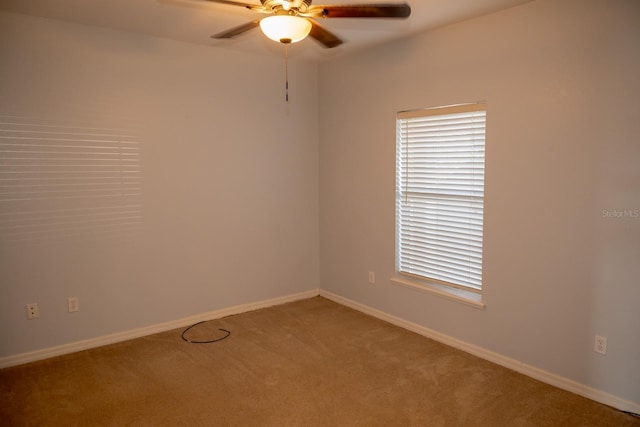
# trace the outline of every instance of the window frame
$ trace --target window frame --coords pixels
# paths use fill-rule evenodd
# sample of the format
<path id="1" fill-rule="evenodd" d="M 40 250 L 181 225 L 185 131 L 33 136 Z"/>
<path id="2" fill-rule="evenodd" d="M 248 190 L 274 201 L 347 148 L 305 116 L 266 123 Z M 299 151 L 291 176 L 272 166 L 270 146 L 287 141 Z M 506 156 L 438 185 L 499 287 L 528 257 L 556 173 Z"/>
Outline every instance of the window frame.
<path id="1" fill-rule="evenodd" d="M 485 101 L 467 104 L 460 104 L 416 110 L 399 111 L 396 116 L 396 250 L 396 276 L 391 279 L 393 283 L 433 293 L 481 308 L 485 306 L 482 300 L 482 286 L 484 223 L 484 173 L 486 141 L 486 114 L 487 110 Z M 408 176 L 402 176 L 406 166 L 410 161 L 408 157 L 403 160 L 402 155 L 408 156 L 408 152 L 401 139 L 409 137 L 403 136 L 400 127 L 405 125 L 407 120 L 415 119 L 420 120 L 426 117 L 443 117 L 461 113 L 465 114 L 470 113 L 476 118 L 470 120 L 481 118 L 481 137 L 477 139 L 477 128 L 472 128 L 470 139 L 469 159 L 473 159 L 478 154 L 477 147 L 481 145 L 481 175 L 473 168 L 472 177 L 481 176 L 481 186 L 474 182 L 461 190 L 473 192 L 480 188 L 479 198 L 475 192 L 473 196 L 463 196 L 461 200 L 479 199 L 481 212 L 479 216 L 480 247 L 479 252 L 479 265 L 476 261 L 476 270 L 479 266 L 479 282 L 459 283 L 428 275 L 418 274 L 402 265 L 402 257 L 407 255 L 403 252 L 402 239 L 402 199 L 406 197 L 402 190 L 403 179 L 408 180 Z M 427 204 L 438 205 L 434 200 L 440 197 L 447 197 L 446 189 L 437 195 L 417 192 L 413 192 L 422 196 Z M 420 143 L 427 144 L 434 143 L 426 137 Z M 476 167 L 479 162 L 474 160 L 471 167 Z M 453 182 L 442 181 L 446 187 Z M 477 220 L 478 216 L 476 211 L 475 216 L 477 229 Z M 439 208 L 435 208 L 433 212 L 440 212 Z M 474 208 L 466 208 L 470 210 L 478 210 Z"/>

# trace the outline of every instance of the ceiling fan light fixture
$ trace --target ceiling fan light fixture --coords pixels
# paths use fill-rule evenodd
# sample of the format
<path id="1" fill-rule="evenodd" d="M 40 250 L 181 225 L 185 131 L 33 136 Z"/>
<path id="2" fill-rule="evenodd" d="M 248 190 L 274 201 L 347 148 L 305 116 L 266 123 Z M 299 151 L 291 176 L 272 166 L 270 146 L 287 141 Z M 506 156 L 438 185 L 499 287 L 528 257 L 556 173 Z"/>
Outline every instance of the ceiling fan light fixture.
<path id="1" fill-rule="evenodd" d="M 302 40 L 310 33 L 312 26 L 311 22 L 305 18 L 289 15 L 275 15 L 264 18 L 260 22 L 261 29 L 266 36 L 272 40 L 282 43 L 294 43 Z"/>

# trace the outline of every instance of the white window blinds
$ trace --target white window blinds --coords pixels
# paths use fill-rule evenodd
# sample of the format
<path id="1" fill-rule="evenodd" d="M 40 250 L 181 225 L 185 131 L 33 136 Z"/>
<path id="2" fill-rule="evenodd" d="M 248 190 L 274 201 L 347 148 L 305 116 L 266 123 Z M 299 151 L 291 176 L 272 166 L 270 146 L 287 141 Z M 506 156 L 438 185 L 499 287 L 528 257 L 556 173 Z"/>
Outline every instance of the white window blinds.
<path id="1" fill-rule="evenodd" d="M 399 273 L 480 292 L 482 284 L 482 259 L 485 132 L 486 111 L 483 103 L 401 112 L 397 114 L 397 266 Z"/>

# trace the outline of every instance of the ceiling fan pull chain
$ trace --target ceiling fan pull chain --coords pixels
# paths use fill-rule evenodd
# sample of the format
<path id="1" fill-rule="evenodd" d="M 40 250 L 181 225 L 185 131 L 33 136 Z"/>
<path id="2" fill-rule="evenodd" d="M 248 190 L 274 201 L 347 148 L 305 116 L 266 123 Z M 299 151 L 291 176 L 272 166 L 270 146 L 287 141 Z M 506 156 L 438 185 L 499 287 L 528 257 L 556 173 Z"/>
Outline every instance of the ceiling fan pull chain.
<path id="1" fill-rule="evenodd" d="M 285 99 L 288 104 L 289 100 L 289 96 L 288 89 L 289 91 L 288 71 L 288 44 L 284 44 L 285 48 Z"/>

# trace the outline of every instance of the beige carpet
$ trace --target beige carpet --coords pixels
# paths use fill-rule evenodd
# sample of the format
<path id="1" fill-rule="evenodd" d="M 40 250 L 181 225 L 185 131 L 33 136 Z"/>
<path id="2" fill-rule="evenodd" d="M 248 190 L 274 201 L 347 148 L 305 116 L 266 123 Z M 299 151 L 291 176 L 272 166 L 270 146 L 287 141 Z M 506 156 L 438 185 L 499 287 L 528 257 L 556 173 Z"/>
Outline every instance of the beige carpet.
<path id="1" fill-rule="evenodd" d="M 7 369 L 0 370 L 0 424 L 6 426 L 388 426 L 640 426 L 639 419 L 573 394 L 563 391 L 316 296 L 311 299 L 269 308 L 213 321 L 200 325 L 189 332 L 189 339 L 200 340 L 224 335 L 217 328 L 232 331 L 228 338 L 213 344 L 190 344 L 181 339 L 182 329 Z"/>

